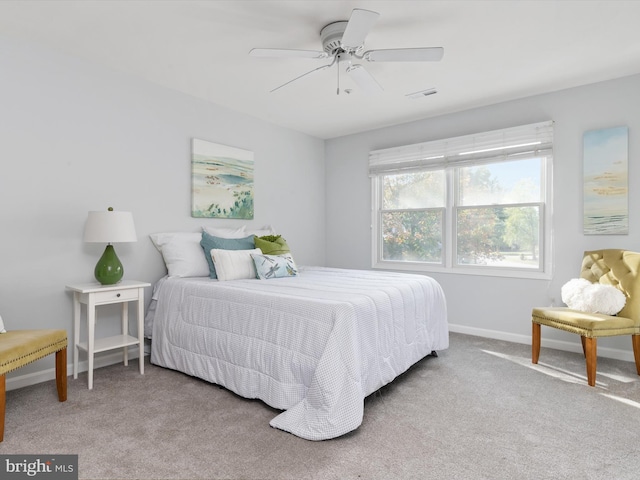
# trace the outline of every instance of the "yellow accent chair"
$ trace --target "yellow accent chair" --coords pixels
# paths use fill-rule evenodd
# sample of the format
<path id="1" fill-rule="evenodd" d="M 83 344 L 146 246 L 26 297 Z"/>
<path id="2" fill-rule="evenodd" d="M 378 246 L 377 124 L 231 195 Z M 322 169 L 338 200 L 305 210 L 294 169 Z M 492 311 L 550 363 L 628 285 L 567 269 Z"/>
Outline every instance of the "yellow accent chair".
<path id="1" fill-rule="evenodd" d="M 55 353 L 56 384 L 59 402 L 64 402 L 67 398 L 67 330 L 15 330 L 0 334 L 0 442 L 3 442 L 6 404 L 6 373 L 17 369 L 51 354 Z"/>
<path id="2" fill-rule="evenodd" d="M 590 386 L 595 386 L 597 358 L 597 337 L 631 335 L 633 349 L 637 373 L 640 374 L 640 253 L 618 249 L 603 249 L 605 250 L 585 251 L 582 263 L 580 277 L 596 283 L 615 286 L 625 294 L 626 302 L 622 310 L 615 316 L 596 313 L 589 313 L 562 307 L 534 308 L 532 312 L 532 364 L 538 364 L 541 345 L 541 324 L 580 335 L 586 361 L 587 381 Z"/>

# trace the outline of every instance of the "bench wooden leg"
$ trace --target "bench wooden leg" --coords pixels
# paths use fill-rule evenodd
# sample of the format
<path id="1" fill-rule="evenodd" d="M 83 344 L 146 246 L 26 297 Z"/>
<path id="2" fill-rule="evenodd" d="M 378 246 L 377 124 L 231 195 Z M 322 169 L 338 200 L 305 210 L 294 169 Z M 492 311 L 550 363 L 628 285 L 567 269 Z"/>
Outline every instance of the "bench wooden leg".
<path id="1" fill-rule="evenodd" d="M 56 373 L 56 384 L 59 401 L 63 402 L 67 400 L 67 347 L 55 353 L 56 355 L 55 365 Z M 0 375 L 0 442 L 3 442 L 5 421 L 6 401 L 6 375 Z"/>
<path id="2" fill-rule="evenodd" d="M 0 442 L 3 442 L 4 430 L 5 417 L 6 401 L 6 375 L 4 374 L 0 376 Z"/>
<path id="3" fill-rule="evenodd" d="M 541 325 L 532 321 L 532 364 L 537 364 L 538 363 L 541 345 Z"/>
<path id="4" fill-rule="evenodd" d="M 640 335 L 632 335 L 632 340 L 634 356 L 635 360 L 636 368 L 638 375 L 640 375 Z"/>
<path id="5" fill-rule="evenodd" d="M 591 337 L 582 337 L 583 342 L 586 361 L 587 374 L 587 378 L 589 386 L 595 386 L 596 373 L 597 359 L 597 338 Z"/>
<path id="6" fill-rule="evenodd" d="M 67 347 L 57 352 L 56 353 L 55 367 L 56 371 L 56 383 L 59 400 L 61 403 L 67 400 Z"/>

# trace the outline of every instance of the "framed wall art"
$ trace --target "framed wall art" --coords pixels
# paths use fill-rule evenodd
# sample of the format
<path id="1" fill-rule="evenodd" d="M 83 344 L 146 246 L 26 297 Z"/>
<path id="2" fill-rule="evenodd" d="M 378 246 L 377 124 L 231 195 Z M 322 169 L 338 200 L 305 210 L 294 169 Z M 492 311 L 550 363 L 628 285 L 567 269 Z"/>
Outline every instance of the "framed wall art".
<path id="1" fill-rule="evenodd" d="M 615 127 L 611 128 L 585 132 L 583 139 L 583 233 L 589 235 L 602 234 L 628 234 L 629 229 L 628 220 L 628 127 Z"/>
<path id="2" fill-rule="evenodd" d="M 236 148 L 193 138 L 192 143 L 192 217 L 243 219 L 254 219 L 254 156 L 252 151 Z"/>

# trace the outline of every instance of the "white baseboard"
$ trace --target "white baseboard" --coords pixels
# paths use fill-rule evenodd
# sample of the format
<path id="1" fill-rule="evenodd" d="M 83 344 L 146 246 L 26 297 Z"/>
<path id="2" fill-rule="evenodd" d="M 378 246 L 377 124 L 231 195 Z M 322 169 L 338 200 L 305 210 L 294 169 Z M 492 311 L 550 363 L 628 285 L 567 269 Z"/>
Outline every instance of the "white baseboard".
<path id="1" fill-rule="evenodd" d="M 453 324 L 449 324 L 449 330 L 453 332 L 529 345 L 531 344 L 531 336 L 516 334 L 499 331 Z M 13 377 L 6 380 L 6 391 L 20 388 L 55 379 L 55 368 Z M 576 353 L 582 353 L 581 344 L 547 338 L 542 337 L 542 346 Z M 625 361 L 634 362 L 633 352 L 612 348 L 598 347 L 598 356 Z M 98 356 L 94 362 L 94 369 L 123 362 L 121 350 L 110 354 Z M 79 372 L 84 372 L 88 370 L 88 361 L 79 362 Z M 129 359 L 139 358 L 137 349 L 129 351 Z M 73 370 L 73 366 L 70 362 L 66 368 L 71 377 Z M 149 354 L 150 347 L 145 344 L 145 355 Z"/>
<path id="2" fill-rule="evenodd" d="M 530 335 L 523 335 L 459 325 L 450 324 L 449 329 L 451 332 L 464 334 L 524 344 L 531 345 L 531 339 Z M 555 349 L 577 353 L 582 353 L 581 343 L 578 341 L 574 343 L 560 340 L 550 339 L 542 337 L 541 342 L 542 346 Z M 625 361 L 634 362 L 633 351 L 629 351 L 598 346 L 597 353 L 598 357 L 605 357 Z"/>
<path id="3" fill-rule="evenodd" d="M 8 391 L 55 379 L 55 368 L 51 368 L 45 370 L 11 377 L 6 379 L 6 390 Z M 112 353 L 97 356 L 94 360 L 94 376 L 95 374 L 95 369 L 123 362 L 123 354 L 121 349 Z M 78 362 L 78 373 L 85 372 L 88 370 L 88 360 Z M 68 381 L 73 381 L 73 363 L 67 363 L 67 372 L 69 377 Z M 138 358 L 138 348 L 130 350 L 128 356 L 129 360 Z M 145 355 L 148 355 L 148 346 L 145 344 Z M 70 345 L 68 351 L 72 353 Z"/>

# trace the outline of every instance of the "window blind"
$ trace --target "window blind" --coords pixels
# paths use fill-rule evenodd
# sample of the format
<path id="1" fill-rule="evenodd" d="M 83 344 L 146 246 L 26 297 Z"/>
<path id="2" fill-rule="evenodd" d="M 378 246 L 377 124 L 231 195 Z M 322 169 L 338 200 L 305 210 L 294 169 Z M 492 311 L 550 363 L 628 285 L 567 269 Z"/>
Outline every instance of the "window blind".
<path id="1" fill-rule="evenodd" d="M 553 121 L 539 123 L 433 141 L 410 145 L 371 151 L 369 155 L 369 171 L 371 176 L 386 173 L 396 173 L 412 170 L 441 168 L 452 165 L 469 165 L 513 159 L 523 159 L 551 154 L 553 142 Z"/>

